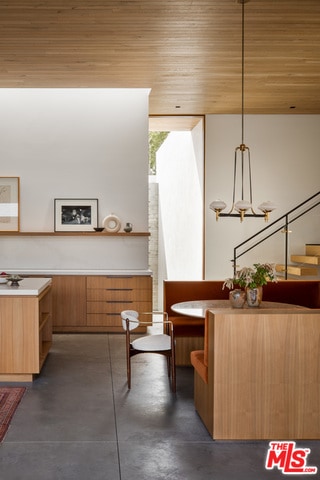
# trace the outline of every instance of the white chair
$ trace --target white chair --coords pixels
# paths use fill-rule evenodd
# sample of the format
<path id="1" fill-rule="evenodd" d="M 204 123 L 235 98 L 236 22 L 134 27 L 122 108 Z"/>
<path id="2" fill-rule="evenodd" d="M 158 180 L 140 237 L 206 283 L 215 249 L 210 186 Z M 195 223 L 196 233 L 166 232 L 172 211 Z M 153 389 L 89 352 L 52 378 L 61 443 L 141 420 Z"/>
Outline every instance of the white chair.
<path id="1" fill-rule="evenodd" d="M 173 330 L 173 326 L 172 322 L 168 320 L 168 314 L 165 312 L 147 312 L 140 315 L 148 319 L 148 321 L 140 321 L 138 312 L 133 310 L 126 310 L 121 312 L 122 325 L 126 333 L 126 347 L 127 369 L 127 378 L 128 388 L 131 389 L 131 357 L 143 353 L 154 353 L 166 356 L 167 360 L 168 376 L 171 377 L 171 391 L 176 392 L 176 377 L 175 354 L 175 350 Z M 154 327 L 156 323 L 160 323 L 166 333 L 156 334 L 147 334 L 133 340 L 131 338 L 131 331 L 135 329 L 139 326 Z"/>

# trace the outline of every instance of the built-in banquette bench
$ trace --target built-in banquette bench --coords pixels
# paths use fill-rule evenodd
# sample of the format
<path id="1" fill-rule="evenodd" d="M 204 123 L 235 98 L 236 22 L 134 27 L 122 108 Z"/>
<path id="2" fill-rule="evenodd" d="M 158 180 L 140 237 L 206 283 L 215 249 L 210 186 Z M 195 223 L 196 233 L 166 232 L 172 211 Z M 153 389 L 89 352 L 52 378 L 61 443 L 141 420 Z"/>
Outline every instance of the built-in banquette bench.
<path id="1" fill-rule="evenodd" d="M 228 308 L 207 310 L 205 322 L 205 345 L 203 351 L 195 351 L 191 353 L 192 363 L 194 367 L 194 396 L 195 408 L 212 437 L 219 440 L 286 439 L 320 439 L 320 390 L 319 367 L 320 335 L 320 309 L 293 308 L 257 308 L 237 309 Z"/>
<path id="2" fill-rule="evenodd" d="M 190 353 L 194 350 L 203 350 L 204 346 L 204 319 L 183 316 L 172 311 L 171 306 L 176 303 L 193 300 L 224 299 L 228 299 L 229 292 L 228 288 L 222 289 L 223 281 L 208 280 L 200 281 L 177 281 L 165 280 L 163 288 L 163 299 L 164 303 L 163 310 L 168 312 L 169 318 L 173 323 L 176 341 L 176 361 L 177 365 L 191 365 L 190 360 Z M 268 301 L 272 301 L 304 306 L 310 308 L 320 308 L 320 280 L 281 280 L 276 283 L 270 283 L 263 287 L 263 300 Z"/>

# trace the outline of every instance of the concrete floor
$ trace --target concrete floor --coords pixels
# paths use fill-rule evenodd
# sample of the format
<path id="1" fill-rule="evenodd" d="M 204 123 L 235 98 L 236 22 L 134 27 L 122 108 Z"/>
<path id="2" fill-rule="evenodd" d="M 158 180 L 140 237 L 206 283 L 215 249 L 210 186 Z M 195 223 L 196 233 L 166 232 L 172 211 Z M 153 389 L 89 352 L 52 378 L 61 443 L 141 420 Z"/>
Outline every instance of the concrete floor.
<path id="1" fill-rule="evenodd" d="M 188 480 L 273 480 L 288 477 L 277 469 L 267 471 L 264 466 L 269 442 L 216 442 L 212 440 L 194 409 L 193 400 L 193 368 L 177 368 L 177 393 L 175 397 L 170 391 L 166 371 L 165 358 L 155 355 L 140 355 L 133 359 L 132 390 L 127 391 L 124 343 L 124 335 L 69 335 L 54 335 L 53 346 L 41 373 L 27 391 L 14 417 L 8 432 L 0 447 L 0 480 Z M 320 467 L 320 442 L 314 441 L 296 443 L 311 450 L 307 464 Z M 308 475 L 304 478 L 319 478 L 318 475 Z"/>

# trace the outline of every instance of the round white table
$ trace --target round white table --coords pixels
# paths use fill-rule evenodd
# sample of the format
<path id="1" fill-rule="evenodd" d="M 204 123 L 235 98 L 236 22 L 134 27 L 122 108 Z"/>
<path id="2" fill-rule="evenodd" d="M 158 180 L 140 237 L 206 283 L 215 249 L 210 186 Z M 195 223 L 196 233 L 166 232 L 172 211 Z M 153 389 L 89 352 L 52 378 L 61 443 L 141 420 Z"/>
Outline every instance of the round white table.
<path id="1" fill-rule="evenodd" d="M 174 312 L 182 315 L 196 317 L 201 318 L 205 318 L 206 311 L 209 309 L 224 308 L 232 308 L 229 300 L 192 300 L 190 301 L 180 302 L 172 305 L 171 308 Z M 251 310 L 255 308 L 264 309 L 264 308 L 268 309 L 275 308 L 273 309 L 286 308 L 307 308 L 299 306 L 285 303 L 262 301 L 260 307 L 248 307 L 246 303 L 242 309 L 249 309 Z M 242 310 L 240 309 L 233 309 L 236 310 Z"/>

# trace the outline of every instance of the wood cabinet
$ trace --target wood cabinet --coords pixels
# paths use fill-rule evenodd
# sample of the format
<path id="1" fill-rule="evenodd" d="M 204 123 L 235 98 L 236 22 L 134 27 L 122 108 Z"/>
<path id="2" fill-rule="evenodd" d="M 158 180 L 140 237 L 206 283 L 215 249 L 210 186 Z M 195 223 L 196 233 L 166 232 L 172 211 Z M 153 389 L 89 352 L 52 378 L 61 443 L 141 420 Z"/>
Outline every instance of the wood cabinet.
<path id="1" fill-rule="evenodd" d="M 37 296 L 15 295 L 13 296 L 7 295 L 0 296 L 0 381 L 9 382 L 9 381 L 28 382 L 33 380 L 33 375 L 39 373 L 51 347 L 52 341 L 52 309 L 51 286 L 49 286 Z"/>
<path id="2" fill-rule="evenodd" d="M 70 275 L 58 275 L 53 277 L 53 315 L 54 319 L 53 328 L 54 332 L 123 332 L 120 317 L 121 310 L 132 309 L 139 311 L 152 311 L 152 277 L 148 275 Z"/>
<path id="3" fill-rule="evenodd" d="M 57 275 L 52 276 L 53 302 L 53 328 L 54 332 L 75 331 L 82 327 L 86 327 L 86 276 L 80 275 Z"/>
<path id="4" fill-rule="evenodd" d="M 152 310 L 152 278 L 149 276 L 114 276 L 97 276 L 87 277 L 87 323 L 88 327 L 100 329 L 102 328 L 106 331 L 115 332 L 123 332 L 120 316 L 121 311 L 129 309 L 144 312 Z"/>

